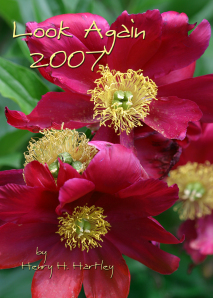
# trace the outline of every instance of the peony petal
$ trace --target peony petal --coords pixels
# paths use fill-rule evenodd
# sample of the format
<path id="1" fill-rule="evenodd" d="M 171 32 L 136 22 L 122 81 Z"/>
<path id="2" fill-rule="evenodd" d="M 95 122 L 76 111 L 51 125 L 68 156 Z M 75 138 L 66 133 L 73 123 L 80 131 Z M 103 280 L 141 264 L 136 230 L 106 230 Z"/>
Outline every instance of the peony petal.
<path id="1" fill-rule="evenodd" d="M 124 147 L 118 144 L 113 145 L 106 145 L 108 147 L 98 152 L 82 175 L 82 177 L 94 182 L 96 191 L 108 193 L 115 193 L 120 190 L 143 178 L 143 177 L 147 177 L 142 168 L 139 161 L 135 156 L 131 150 Z"/>
<path id="2" fill-rule="evenodd" d="M 212 214 L 198 219 L 196 223 L 196 229 L 197 235 L 196 239 L 191 240 L 189 244 L 190 248 L 197 250 L 199 250 L 199 253 L 203 255 L 212 255 L 213 253 L 213 240 L 212 236 L 213 230 L 213 216 Z"/>
<path id="3" fill-rule="evenodd" d="M 53 23 L 56 28 L 59 28 L 62 20 L 63 20 L 63 27 L 70 27 L 66 31 L 74 35 L 92 51 L 96 51 L 102 49 L 106 42 L 107 38 L 105 34 L 109 29 L 109 25 L 106 20 L 102 17 L 98 15 L 89 13 L 77 13 L 73 14 L 69 13 L 70 14 L 66 14 L 54 16 L 40 23 L 39 22 L 39 26 L 47 26 L 52 27 Z M 91 31 L 85 39 L 86 30 L 84 29 L 89 29 L 94 20 L 99 29 L 101 29 L 101 33 L 103 37 L 103 40 L 100 36 L 97 31 Z M 27 23 L 27 25 L 31 23 Z"/>
<path id="4" fill-rule="evenodd" d="M 176 82 L 182 80 L 190 78 L 192 78 L 195 70 L 196 62 L 194 62 L 189 65 L 183 68 L 176 70 L 172 71 L 168 74 L 166 75 L 155 79 L 155 83 L 159 86 Z"/>
<path id="5" fill-rule="evenodd" d="M 95 135 L 92 140 L 95 141 L 103 141 L 112 143 L 117 144 L 115 143 L 119 144 L 120 143 L 120 139 L 118 135 L 117 133 L 116 135 L 114 128 L 110 127 L 109 128 L 110 123 L 108 120 L 106 123 L 106 126 L 103 125 L 100 127 Z"/>
<path id="6" fill-rule="evenodd" d="M 39 260 L 44 257 L 36 254 L 36 251 L 48 251 L 57 240 L 58 236 L 55 234 L 57 227 L 56 225 L 44 223 L 35 223 L 21 224 L 7 223 L 0 227 L 0 236 L 1 240 L 0 253 L 0 268 L 2 269 L 20 266 L 29 262 L 34 262 Z M 29 270 L 28 267 L 24 267 L 25 270 Z"/>
<path id="7" fill-rule="evenodd" d="M 62 124 L 64 122 L 70 122 L 71 119 L 73 121 L 69 124 L 72 124 L 72 129 L 82 127 L 94 122 L 93 117 L 93 104 L 88 101 L 89 98 L 90 97 L 78 94 L 74 94 L 70 92 L 50 92 L 45 94 L 34 109 L 27 117 L 24 113 L 16 111 L 11 111 L 6 107 L 5 113 L 8 123 L 13 126 L 20 129 L 27 129 L 33 132 L 39 132 L 39 130 L 52 127 L 54 123 Z"/>
<path id="8" fill-rule="evenodd" d="M 111 25 L 110 30 L 115 30 L 117 34 L 125 30 L 124 26 L 128 29 L 130 34 L 128 38 L 121 38 L 117 37 L 115 44 L 111 53 L 107 58 L 108 63 L 110 70 L 114 69 L 118 71 L 125 72 L 129 69 L 133 69 L 134 70 L 143 69 L 144 65 L 157 51 L 160 45 L 161 41 L 162 19 L 159 10 L 148 10 L 147 12 L 140 14 L 132 14 L 130 15 L 125 11 L 119 16 L 115 22 Z M 113 36 L 108 38 L 107 50 L 109 51 L 112 46 Z M 145 39 L 143 39 L 143 34 L 141 34 L 135 39 L 135 32 L 140 33 L 141 31 L 145 31 Z M 133 32 L 134 36 L 132 39 L 130 36 L 131 32 L 131 28 L 135 28 Z M 129 35 L 127 33 L 123 33 L 121 36 Z M 132 19 L 134 22 L 133 24 Z"/>
<path id="9" fill-rule="evenodd" d="M 0 219 L 7 222 L 10 221 L 16 222 L 21 224 L 24 223 L 42 222 L 57 223 L 55 209 L 58 203 L 58 193 L 49 191 L 43 188 L 18 185 L 12 184 L 8 184 L 8 185 L 0 187 Z"/>
<path id="10" fill-rule="evenodd" d="M 24 175 L 26 183 L 29 186 L 36 186 L 43 187 L 52 191 L 57 190 L 56 184 L 54 179 L 52 175 L 49 170 L 47 165 L 44 165 L 35 160 L 27 164 L 24 169 Z"/>
<path id="11" fill-rule="evenodd" d="M 102 298 L 109 297 L 120 298 L 120 297 L 124 298 L 128 296 L 130 283 L 130 274 L 127 266 L 121 254 L 114 245 L 105 238 L 101 247 L 97 247 L 93 249 L 90 249 L 88 253 L 84 251 L 84 255 L 85 267 L 87 264 L 87 270 L 84 271 L 84 279 L 83 283 L 85 294 L 87 298 L 91 298 L 95 297 Z M 93 266 L 90 269 L 89 266 Z"/>
<path id="12" fill-rule="evenodd" d="M 163 212 L 169 208 L 175 203 L 178 198 L 178 189 L 177 185 L 172 185 L 174 186 L 169 187 L 165 182 L 153 179 L 147 179 L 149 180 L 141 181 L 137 182 L 130 186 L 126 188 L 119 191 L 118 196 L 123 199 L 123 203 L 120 207 L 122 211 L 119 212 L 129 211 L 125 206 L 129 200 L 133 206 L 134 203 L 135 213 L 136 214 L 146 214 L 146 216 L 155 216 Z"/>
<path id="13" fill-rule="evenodd" d="M 118 216 L 117 220 L 115 217 L 114 221 L 111 221 L 112 230 L 109 232 L 112 233 L 114 238 L 118 237 L 119 240 L 120 235 L 127 238 L 127 242 L 131 243 L 136 241 L 134 240 L 136 234 L 137 236 L 137 241 L 140 242 L 140 241 L 144 242 L 144 240 L 151 241 L 168 244 L 179 244 L 180 242 L 179 240 L 170 233 L 165 230 L 159 223 L 151 218 L 140 218 L 129 220 L 123 221 L 122 222 Z"/>
<path id="14" fill-rule="evenodd" d="M 59 159 L 58 159 L 60 164 L 58 176 L 57 181 L 57 185 L 59 188 L 62 187 L 67 180 L 75 178 L 81 178 L 81 175 L 70 165 L 66 163 L 64 163 Z"/>
<path id="15" fill-rule="evenodd" d="M 168 97 L 169 96 L 176 96 L 182 98 L 188 99 L 194 101 L 199 107 L 203 114 L 203 117 L 200 119 L 204 122 L 213 122 L 213 103 L 212 105 L 213 99 L 212 95 L 213 93 L 213 75 L 199 76 L 201 77 L 192 78 L 177 82 L 159 87 L 158 92 L 158 96 Z"/>
<path id="16" fill-rule="evenodd" d="M 64 243 L 59 242 L 47 252 L 47 262 L 42 261 L 39 266 L 50 266 L 36 271 L 32 283 L 32 298 L 45 298 L 66 297 L 70 297 L 77 298 L 80 292 L 82 286 L 83 276 L 83 271 L 78 268 L 75 269 L 74 265 L 77 264 L 83 263 L 83 254 L 79 248 L 70 251 L 70 249 L 65 247 Z"/>
<path id="17" fill-rule="evenodd" d="M 202 114 L 198 106 L 192 101 L 186 99 L 182 99 L 175 96 L 169 97 L 158 97 L 158 100 L 152 100 L 150 106 L 150 110 L 149 115 L 145 117 L 144 122 L 155 130 L 162 134 L 165 137 L 171 139 L 178 139 L 183 140 L 186 135 L 186 131 L 189 121 L 195 121 L 199 120 L 202 116 Z"/>
<path id="18" fill-rule="evenodd" d="M 183 235 L 185 236 L 185 240 L 183 244 L 183 246 L 186 251 L 190 256 L 195 264 L 198 264 L 202 262 L 206 257 L 206 255 L 201 254 L 199 251 L 192 248 L 191 248 L 190 244 L 192 240 L 197 238 L 197 232 L 195 228 L 196 222 L 195 220 L 187 220 L 181 224 L 178 230 L 178 237 L 180 237 Z"/>
<path id="19" fill-rule="evenodd" d="M 169 74 L 172 71 L 183 68 L 189 65 L 198 59 L 204 53 L 207 48 L 209 44 L 209 40 L 211 35 L 211 28 L 209 23 L 207 20 L 203 20 L 194 30 L 189 36 L 187 32 L 194 28 L 194 25 L 188 25 L 188 18 L 185 13 L 181 13 L 170 11 L 162 14 L 163 22 L 162 36 L 162 40 L 161 45 L 157 52 L 144 67 L 144 75 L 146 75 L 153 79 Z"/>
<path id="20" fill-rule="evenodd" d="M 175 141 L 170 140 L 162 136 L 161 134 L 155 132 L 147 134 L 145 137 L 140 137 L 142 134 L 137 134 L 140 138 L 136 138 L 134 142 L 137 153 L 137 157 L 140 161 L 141 164 L 151 179 L 152 178 L 163 178 L 178 161 L 182 151 Z M 140 129 L 141 133 L 143 130 L 141 127 Z"/>
<path id="21" fill-rule="evenodd" d="M 60 189 L 59 194 L 60 208 L 63 208 L 64 205 L 68 203 L 70 203 L 82 197 L 95 189 L 95 187 L 94 183 L 85 179 L 79 178 L 74 178 L 65 182 L 64 184 Z"/>
<path id="22" fill-rule="evenodd" d="M 106 238 L 113 242 L 120 251 L 123 254 L 142 263 L 151 269 L 156 271 L 162 274 L 170 274 L 174 272 L 174 271 L 178 269 L 180 259 L 177 257 L 161 250 L 158 247 L 147 241 L 138 241 L 134 233 L 131 233 L 131 235 L 125 235 L 125 233 L 121 234 L 116 234 L 116 236 L 112 233 L 109 232 L 106 236 Z"/>
<path id="23" fill-rule="evenodd" d="M 213 123 L 209 123 L 206 128 L 199 140 L 191 141 L 189 146 L 183 150 L 183 152 L 178 163 L 178 165 L 184 165 L 188 162 L 191 162 L 204 163 L 208 161 L 213 164 L 213 157 L 212 153 L 213 143 L 213 137 L 212 139 L 213 133 Z"/>
<path id="24" fill-rule="evenodd" d="M 0 186 L 7 185 L 5 184 L 12 183 L 21 185 L 25 185 L 25 182 L 23 178 L 23 171 L 22 169 L 18 170 L 16 170 L 12 169 L 14 170 L 9 170 L 1 171 L 0 174 Z"/>
<path id="25" fill-rule="evenodd" d="M 94 89 L 94 82 L 99 76 L 96 71 L 92 71 L 91 69 L 96 60 L 93 54 L 86 54 L 89 50 L 76 36 L 72 34 L 72 37 L 61 35 L 60 39 L 56 38 L 52 39 L 47 37 L 38 38 L 33 35 L 27 38 L 27 44 L 31 53 L 38 53 L 43 54 L 43 58 L 38 64 L 40 69 L 42 64 L 44 69 L 41 73 L 46 72 L 45 78 L 47 79 L 51 77 L 50 81 L 59 86 L 63 89 L 84 94 L 87 94 L 87 89 Z M 45 26 L 41 26 L 36 23 L 28 23 L 27 28 L 27 32 L 34 33 L 37 28 L 40 28 L 46 31 L 51 27 L 55 29 L 58 35 L 60 29 L 53 25 Z M 39 55 L 33 55 L 34 61 L 36 61 L 42 57 Z M 65 29 L 64 34 L 71 35 Z M 71 66 L 67 65 L 69 60 Z M 72 56 L 72 54 L 76 52 L 79 52 Z M 60 51 L 66 52 L 64 54 Z"/>

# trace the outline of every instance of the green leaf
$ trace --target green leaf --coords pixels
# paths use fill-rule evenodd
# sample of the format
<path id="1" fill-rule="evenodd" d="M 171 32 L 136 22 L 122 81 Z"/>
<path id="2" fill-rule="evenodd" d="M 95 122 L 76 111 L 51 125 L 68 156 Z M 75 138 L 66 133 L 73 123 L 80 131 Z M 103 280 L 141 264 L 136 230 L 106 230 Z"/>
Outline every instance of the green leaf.
<path id="1" fill-rule="evenodd" d="M 24 143 L 28 141 L 34 135 L 30 132 L 25 130 L 15 130 L 15 131 L 5 134 L 4 136 L 0 138 L 0 145 L 1 143 L 0 150 L 0 157 L 3 155 L 5 155 L 16 152 L 18 149 L 22 147 Z"/>
<path id="2" fill-rule="evenodd" d="M 49 91 L 48 89 L 37 75 L 32 71 L 24 67 L 19 66 L 13 63 L 2 58 L 0 58 L 0 91 L 3 96 L 11 99 L 16 102 L 24 113 L 29 114 L 36 105 L 39 100 L 40 100 L 41 96 Z"/>
<path id="3" fill-rule="evenodd" d="M 6 0 L 0 0 L 0 7 L 1 7 L 0 11 L 0 15 L 9 23 L 13 20 L 22 21 L 21 11 L 20 11 L 18 2 L 13 0 L 9 0 L 5 1 Z"/>
<path id="4" fill-rule="evenodd" d="M 26 42 L 23 41 L 23 38 L 26 36 L 21 36 L 23 37 L 19 37 L 15 39 L 20 47 L 21 50 L 24 55 L 29 61 L 29 62 L 33 63 L 33 59 L 30 55 L 30 52 L 26 43 Z M 24 34 L 25 32 L 25 26 L 17 22 L 16 23 L 16 35 L 20 34 Z"/>
<path id="5" fill-rule="evenodd" d="M 12 153 L 10 154 L 5 155 L 1 156 L 0 157 L 0 167 L 5 166 L 9 166 L 13 168 L 21 168 L 21 164 L 22 154 L 20 153 Z"/>
<path id="6" fill-rule="evenodd" d="M 31 0 L 33 8 L 35 19 L 38 23 L 43 21 L 53 16 L 52 13 L 51 9 L 46 0 Z"/>

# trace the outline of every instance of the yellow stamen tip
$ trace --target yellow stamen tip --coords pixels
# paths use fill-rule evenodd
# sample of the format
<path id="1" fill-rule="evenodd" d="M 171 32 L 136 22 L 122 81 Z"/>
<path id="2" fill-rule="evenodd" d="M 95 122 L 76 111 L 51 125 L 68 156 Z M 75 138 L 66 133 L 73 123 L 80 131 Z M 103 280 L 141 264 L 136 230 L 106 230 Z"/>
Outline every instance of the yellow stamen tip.
<path id="1" fill-rule="evenodd" d="M 129 69 L 125 74 L 114 70 L 110 71 L 109 67 L 100 66 L 100 71 L 102 77 L 96 80 L 97 87 L 93 90 L 89 90 L 87 94 L 91 94 L 91 100 L 94 101 L 94 113 L 93 117 L 100 121 L 100 125 L 105 125 L 106 121 L 111 121 L 110 126 L 114 126 L 115 132 L 125 131 L 128 135 L 135 126 L 142 126 L 141 120 L 142 122 L 149 113 L 149 105 L 153 99 L 157 100 L 156 96 L 157 94 L 157 85 L 148 77 L 144 77 L 141 70 L 136 71 Z M 113 103 L 115 102 L 114 94 L 119 91 L 121 95 L 123 91 L 127 97 L 128 101 L 122 105 Z M 131 94 L 131 96 L 127 95 Z"/>
<path id="2" fill-rule="evenodd" d="M 36 160 L 43 164 L 47 164 L 49 166 L 53 163 L 58 160 L 58 155 L 63 162 L 61 155 L 70 155 L 74 163 L 77 161 L 82 164 L 80 171 L 81 174 L 84 171 L 92 159 L 96 154 L 99 151 L 93 146 L 88 145 L 89 138 L 88 140 L 85 134 L 76 132 L 78 131 L 67 129 L 61 130 L 49 129 L 40 132 L 45 136 L 37 140 L 31 139 L 27 148 L 28 152 L 24 153 L 25 159 L 25 166 L 32 161 Z M 65 158 L 64 162 L 68 161 Z"/>
<path id="3" fill-rule="evenodd" d="M 101 247 L 100 241 L 103 242 L 101 236 L 104 236 L 109 230 L 111 226 L 104 218 L 107 218 L 103 214 L 104 210 L 99 207 L 95 207 L 94 205 L 90 207 L 86 206 L 80 207 L 76 207 L 71 215 L 66 212 L 63 216 L 58 218 L 59 222 L 59 230 L 55 233 L 58 233 L 61 237 L 61 241 L 65 241 L 65 247 L 69 246 L 70 250 L 71 250 L 78 246 L 82 251 L 87 250 L 87 252 L 92 248 Z"/>
<path id="4" fill-rule="evenodd" d="M 192 220 L 206 215 L 211 213 L 213 209 L 213 166 L 208 161 L 203 164 L 194 163 L 188 162 L 186 165 L 180 166 L 176 169 L 171 171 L 167 181 L 169 185 L 177 183 L 179 190 L 179 203 L 175 206 L 174 210 L 179 212 L 181 220 L 191 219 Z"/>

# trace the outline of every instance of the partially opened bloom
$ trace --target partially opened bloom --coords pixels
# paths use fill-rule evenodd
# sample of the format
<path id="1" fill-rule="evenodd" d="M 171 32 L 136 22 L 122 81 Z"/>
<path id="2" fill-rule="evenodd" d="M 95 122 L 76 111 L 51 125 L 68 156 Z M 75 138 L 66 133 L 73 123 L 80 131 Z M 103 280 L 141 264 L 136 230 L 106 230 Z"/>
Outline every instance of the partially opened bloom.
<path id="1" fill-rule="evenodd" d="M 6 178 L 2 179 L 5 185 L 0 187 L 0 218 L 4 223 L 0 228 L 1 243 L 0 248 L 1 259 L 0 264 L 1 268 L 8 268 L 18 266 L 39 260 L 43 256 L 35 254 L 36 250 L 47 251 L 47 260 L 44 255 L 39 268 L 35 273 L 32 284 L 32 297 L 57 297 L 77 297 L 83 284 L 86 297 L 127 297 L 129 292 L 130 276 L 128 268 L 122 256 L 124 254 L 141 262 L 152 269 L 164 274 L 171 273 L 178 268 L 179 259 L 161 250 L 155 243 L 180 243 L 177 239 L 163 228 L 157 221 L 152 218 L 172 206 L 177 199 L 178 188 L 174 186 L 168 187 L 165 182 L 153 179 L 149 179 L 132 151 L 122 146 L 101 142 L 93 143 L 99 151 L 91 159 L 80 174 L 71 161 L 63 159 L 68 157 L 62 152 L 57 151 L 56 156 L 53 148 L 64 150 L 61 145 L 68 144 L 72 147 L 71 139 L 62 131 L 62 143 L 58 131 L 55 144 L 45 141 L 47 146 L 42 147 L 42 139 L 36 143 L 31 143 L 28 156 L 35 157 L 32 161 L 28 160 L 24 170 L 24 177 L 26 184 L 20 183 L 6 183 Z M 59 164 L 58 174 L 51 172 L 51 164 L 57 160 Z M 44 157 L 51 157 L 51 152 L 54 156 L 49 165 L 38 162 Z M 53 138 L 54 131 L 45 134 L 44 138 Z M 52 275 L 50 279 L 50 271 L 44 265 L 53 266 Z M 87 143 L 85 156 L 92 157 L 88 150 Z M 74 158 L 68 146 L 66 150 Z M 81 156 L 85 152 L 82 146 Z M 58 268 L 58 264 L 67 266 Z M 10 177 L 14 179 L 14 171 Z"/>
<path id="2" fill-rule="evenodd" d="M 65 122 L 65 127 L 76 128 L 88 125 L 101 124 L 100 132 L 107 134 L 120 134 L 121 144 L 125 143 L 123 139 L 127 135 L 131 137 L 131 133 L 135 127 L 141 127 L 144 123 L 167 138 L 183 140 L 186 134 L 186 130 L 189 122 L 201 119 L 205 122 L 213 121 L 212 97 L 213 89 L 213 75 L 192 78 L 195 67 L 195 62 L 204 52 L 208 46 L 210 37 L 210 25 L 205 19 L 197 26 L 188 24 L 188 18 L 184 13 L 166 12 L 161 14 L 157 9 L 140 14 L 130 16 L 125 10 L 110 27 L 102 17 L 88 13 L 71 14 L 56 16 L 38 24 L 34 22 L 27 23 L 27 33 L 37 33 L 37 38 L 33 35 L 25 38 L 31 53 L 41 53 L 45 56 L 42 62 L 38 62 L 39 70 L 44 77 L 66 91 L 61 93 L 51 92 L 44 95 L 34 110 L 27 116 L 20 112 L 6 110 L 6 115 L 9 123 L 17 128 L 26 129 L 35 132 Z M 58 36 L 62 20 L 65 28 L 59 39 L 53 38 L 52 29 Z M 49 32 L 50 37 L 42 36 L 41 30 Z M 88 31 L 94 21 L 98 28 L 92 27 L 93 31 Z M 39 56 L 33 55 L 34 60 L 38 61 Z M 65 54 L 69 58 L 65 64 Z M 85 59 L 82 64 L 82 54 Z M 190 35 L 187 33 L 194 28 Z M 52 55 L 58 51 L 58 55 Z M 49 65 L 44 67 L 40 65 Z"/>
<path id="3" fill-rule="evenodd" d="M 213 254 L 213 213 L 213 157 L 212 153 L 213 139 L 213 124 L 204 125 L 202 136 L 196 141 L 191 141 L 189 146 L 184 149 L 176 168 L 170 172 L 170 177 L 167 179 L 169 184 L 177 183 L 179 190 L 179 202 L 176 206 L 175 209 L 179 211 L 181 220 L 186 220 L 180 227 L 178 231 L 179 235 L 185 234 L 185 238 L 184 247 L 191 257 L 194 262 L 197 263 L 203 261 L 208 254 Z"/>

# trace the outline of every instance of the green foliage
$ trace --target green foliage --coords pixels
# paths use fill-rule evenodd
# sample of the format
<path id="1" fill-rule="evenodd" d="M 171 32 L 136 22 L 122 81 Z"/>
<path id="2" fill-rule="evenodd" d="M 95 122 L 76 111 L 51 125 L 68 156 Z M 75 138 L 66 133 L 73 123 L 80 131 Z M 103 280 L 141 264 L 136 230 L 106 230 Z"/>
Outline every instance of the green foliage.
<path id="1" fill-rule="evenodd" d="M 0 91 L 3 96 L 11 99 L 16 102 L 24 113 L 29 114 L 36 105 L 39 100 L 41 96 L 49 91 L 47 87 L 43 83 L 40 78 L 36 74 L 36 73 L 28 69 L 10 62 L 0 57 Z"/>

